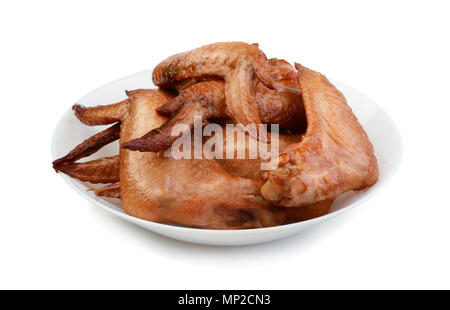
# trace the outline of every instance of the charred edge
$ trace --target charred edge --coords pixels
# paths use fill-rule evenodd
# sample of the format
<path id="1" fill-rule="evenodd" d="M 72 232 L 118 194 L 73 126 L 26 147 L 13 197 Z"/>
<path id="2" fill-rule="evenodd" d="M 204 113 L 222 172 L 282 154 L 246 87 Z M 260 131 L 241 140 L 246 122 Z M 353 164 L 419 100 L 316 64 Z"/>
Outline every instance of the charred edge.
<path id="1" fill-rule="evenodd" d="M 158 129 L 156 129 L 151 131 L 147 134 L 140 138 L 132 140 L 121 145 L 122 148 L 134 151 L 149 152 L 158 152 L 169 148 L 178 137 L 174 136 L 168 136 L 164 133 L 166 132 L 162 132 Z"/>
<path id="2" fill-rule="evenodd" d="M 169 116 L 176 112 L 183 104 L 183 100 L 181 99 L 174 98 L 174 99 L 168 101 L 168 102 L 157 108 L 156 109 L 157 112 L 163 115 L 168 116 Z"/>
<path id="3" fill-rule="evenodd" d="M 172 130 L 176 124 L 189 124 L 190 131 L 194 126 L 194 121 L 193 114 L 190 109 L 194 106 L 191 102 L 183 101 L 176 111 L 174 112 L 174 116 L 158 128 L 152 130 L 140 138 L 132 140 L 123 144 L 120 147 L 134 151 L 151 152 L 157 152 L 168 149 L 179 137 L 181 134 L 177 136 L 172 136 Z M 202 125 L 205 125 L 207 122 L 204 118 Z M 201 108 L 201 104 L 197 101 L 196 102 Z M 202 113 L 205 110 L 201 110 Z"/>
<path id="4" fill-rule="evenodd" d="M 95 184 L 100 183 L 110 183 L 119 181 L 119 175 L 107 174 L 99 174 L 94 171 L 89 167 L 84 167 L 84 163 L 64 163 L 58 167 L 60 172 L 62 172 L 72 177 L 80 180 L 84 182 L 87 182 Z M 84 172 L 83 168 L 86 168 Z M 100 170 L 103 172 L 104 169 Z"/>
<path id="5" fill-rule="evenodd" d="M 93 124 L 90 120 L 86 118 L 85 112 L 90 110 L 89 109 L 89 108 L 79 104 L 76 104 L 72 106 L 72 110 L 73 110 L 75 115 L 78 120 L 84 124 L 89 125 L 93 125 Z"/>
<path id="6" fill-rule="evenodd" d="M 53 167 L 56 171 L 60 170 L 61 165 L 68 163 L 76 162 L 75 161 L 93 154 L 94 153 L 104 146 L 120 138 L 120 122 L 112 126 L 85 140 L 66 155 L 52 162 Z"/>

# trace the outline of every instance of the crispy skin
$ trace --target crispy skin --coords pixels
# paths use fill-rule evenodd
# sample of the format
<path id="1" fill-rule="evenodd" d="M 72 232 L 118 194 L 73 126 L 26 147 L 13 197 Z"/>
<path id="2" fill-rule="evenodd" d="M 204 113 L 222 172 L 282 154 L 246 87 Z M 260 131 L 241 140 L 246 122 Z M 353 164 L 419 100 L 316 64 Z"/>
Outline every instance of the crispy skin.
<path id="1" fill-rule="evenodd" d="M 101 197 L 119 198 L 120 200 L 120 182 L 116 182 L 94 190 L 95 195 Z"/>
<path id="2" fill-rule="evenodd" d="M 95 183 L 115 182 L 94 191 L 99 196 L 122 198 L 122 205 L 127 213 L 142 218 L 163 223 L 174 223 L 197 227 L 221 229 L 256 228 L 306 220 L 328 213 L 334 198 L 348 190 L 365 188 L 375 183 L 378 177 L 378 168 L 371 143 L 340 92 L 322 75 L 297 64 L 298 74 L 294 78 L 289 64 L 279 60 L 267 60 L 264 69 L 270 68 L 270 79 L 286 89 L 301 89 L 308 125 L 306 135 L 280 135 L 281 156 L 271 162 L 273 170 L 267 173 L 259 171 L 260 159 L 188 160 L 179 160 L 164 157 L 162 153 L 139 153 L 121 149 L 120 157 L 106 158 L 83 163 L 73 163 L 78 159 L 90 155 L 103 146 L 117 139 L 120 131 L 119 123 L 83 142 L 66 156 L 54 162 L 54 168 L 82 180 Z M 222 63 L 232 68 L 229 76 L 203 74 L 201 67 L 207 64 L 198 64 L 199 68 L 189 67 L 184 57 L 168 70 L 183 68 L 187 70 L 169 77 L 166 87 L 181 90 L 180 95 L 174 100 L 172 95 L 159 90 L 140 90 L 129 92 L 129 99 L 113 105 L 90 108 L 73 106 L 77 117 L 86 124 L 92 125 L 123 121 L 121 142 L 135 138 L 153 128 L 163 125 L 152 132 L 160 135 L 189 116 L 200 115 L 204 118 L 225 118 L 230 115 L 227 88 L 227 83 L 248 86 L 251 91 L 256 90 L 256 94 L 252 98 L 264 122 L 287 123 L 286 127 L 307 123 L 303 120 L 290 121 L 289 117 L 298 112 L 298 105 L 284 105 L 284 102 L 302 102 L 295 92 L 278 92 L 269 88 L 257 79 L 242 80 L 252 76 L 250 71 L 257 70 L 249 59 L 246 67 L 240 59 Z M 162 114 L 176 114 L 168 123 L 163 116 L 156 114 L 155 109 Z M 234 107 L 234 114 L 246 114 L 245 107 Z M 158 141 L 168 141 L 163 134 L 151 144 L 161 147 Z M 234 144 L 235 153 L 240 148 L 249 146 Z M 209 81 L 222 76 L 226 81 Z M 209 80 L 203 83 L 194 83 L 202 80 Z M 247 144 L 251 137 L 246 136 Z"/>
<path id="3" fill-rule="evenodd" d="M 109 105 L 103 105 L 92 107 L 85 107 L 76 103 L 72 108 L 75 112 L 75 116 L 83 123 L 90 126 L 95 125 L 105 125 L 117 122 L 121 120 L 128 109 L 128 98 L 118 103 Z"/>
<path id="4" fill-rule="evenodd" d="M 72 163 L 82 158 L 92 155 L 104 146 L 119 139 L 120 137 L 120 122 L 110 127 L 87 139 L 81 143 L 75 148 L 63 157 L 53 161 L 53 167 L 56 171 L 60 170 L 61 166 L 65 164 Z"/>
<path id="5" fill-rule="evenodd" d="M 207 45 L 190 51 L 172 56 L 160 63 L 153 71 L 153 80 L 154 84 L 164 89 L 177 89 L 184 80 L 203 79 L 213 77 L 219 77 L 225 79 L 225 92 L 227 108 L 231 117 L 235 123 L 239 123 L 244 125 L 253 124 L 260 124 L 261 120 L 256 106 L 254 102 L 254 91 L 253 86 L 255 74 L 268 88 L 278 88 L 278 86 L 272 78 L 265 65 L 266 57 L 256 44 L 252 45 L 241 42 L 227 42 Z M 260 132 L 260 139 L 266 139 L 265 133 Z"/>
<path id="6" fill-rule="evenodd" d="M 218 80 L 209 81 L 199 82 L 185 88 L 174 98 L 169 100 L 164 104 L 156 109 L 158 113 L 166 116 L 170 116 L 178 111 L 185 105 L 196 104 L 196 102 L 200 102 L 208 115 L 223 118 L 228 117 L 226 110 L 224 90 L 224 81 Z"/>
<path id="7" fill-rule="evenodd" d="M 270 226 L 284 223 L 285 219 L 289 223 L 322 215 L 329 211 L 322 202 L 306 207 L 285 209 L 273 206 L 258 195 L 261 176 L 260 164 L 261 159 L 248 159 L 248 142 L 251 138 L 247 134 L 245 144 L 241 145 L 236 140 L 233 147 L 236 154 L 239 148 L 245 147 L 246 159 L 214 160 L 178 160 L 162 158 L 160 153 L 155 159 L 157 169 L 148 166 L 148 161 L 142 161 L 132 158 L 122 164 L 123 169 L 135 169 L 141 173 L 137 179 L 144 182 L 143 186 L 137 188 L 138 192 L 126 191 L 123 203 L 125 210 L 133 210 L 128 213 L 141 212 L 140 207 L 145 209 L 156 203 L 160 208 L 158 212 L 162 222 L 174 222 L 192 226 L 222 229 L 250 228 Z M 60 163 L 61 171 L 81 180 L 96 183 L 116 182 L 94 190 L 97 196 L 121 198 L 119 157 L 105 158 L 83 163 L 72 163 L 78 159 L 92 153 L 79 150 L 92 149 L 97 143 L 104 144 L 104 132 L 89 139 L 76 148 L 69 159 Z M 148 129 L 147 117 L 163 122 L 165 118 L 158 118 L 152 107 L 172 97 L 168 94 L 161 91 L 142 90 L 134 92 L 129 92 L 130 96 L 138 96 L 138 100 L 144 108 L 137 108 L 126 128 L 131 131 Z M 280 135 L 280 150 L 301 139 L 300 135 Z M 159 185 L 145 189 L 145 178 L 152 178 L 155 171 L 156 173 L 152 182 Z M 135 183 L 135 179 L 123 183 L 132 188 Z M 151 192 L 151 199 L 139 197 Z M 91 113 L 88 117 L 97 118 L 99 113 Z M 102 109 L 114 115 L 114 109 Z M 185 186 L 189 183 L 187 196 Z M 242 195 L 236 199 L 234 193 Z M 223 148 L 230 142 L 226 140 Z M 170 212 L 165 212 L 168 205 Z M 105 113 L 105 118 L 111 117 Z M 161 179 L 166 180 L 163 185 Z M 231 191 L 227 190 L 231 184 Z M 149 162 L 155 160 L 148 158 Z M 141 204 L 143 200 L 148 203 Z"/>
<path id="8" fill-rule="evenodd" d="M 54 161 L 53 162 L 53 167 L 57 172 L 61 172 L 85 182 L 96 183 L 109 183 L 119 181 L 119 172 L 120 162 L 118 156 L 101 158 L 99 159 L 81 163 L 76 163 L 77 160 L 92 155 L 104 146 L 120 138 L 120 123 L 117 123 L 112 126 L 87 139 L 78 145 L 66 155 Z M 98 114 L 91 115 L 95 119 Z"/>
<path id="9" fill-rule="evenodd" d="M 223 94 L 223 82 L 219 81 L 210 81 L 208 82 L 200 82 L 193 85 L 182 91 L 177 97 L 170 100 L 165 104 L 157 109 L 158 112 L 162 111 L 167 112 L 173 109 L 178 109 L 175 113 L 175 115 L 159 127 L 152 130 L 141 137 L 122 144 L 123 148 L 133 150 L 157 152 L 169 148 L 179 136 L 172 135 L 172 131 L 177 124 L 186 124 L 191 130 L 194 126 L 194 117 L 198 116 L 203 120 L 203 124 L 206 124 L 208 119 L 213 117 L 218 118 L 226 118 L 227 115 L 225 102 L 225 98 Z"/>
<path id="10" fill-rule="evenodd" d="M 166 115 L 175 114 L 166 123 L 141 137 L 124 144 L 123 147 L 132 150 L 157 152 L 169 148 L 179 136 L 172 136 L 171 132 L 176 124 L 187 124 L 191 130 L 194 126 L 194 117 L 199 116 L 206 124 L 208 119 L 229 118 L 230 116 L 227 110 L 225 96 L 225 86 L 223 81 L 208 81 L 194 84 L 182 90 L 178 96 L 157 109 L 159 113 Z M 279 124 L 280 128 L 296 131 L 304 131 L 306 127 L 306 120 L 303 105 L 299 94 L 290 92 L 281 92 L 267 88 L 263 83 L 256 81 L 256 87 L 257 91 L 255 99 L 263 124 Z M 269 72 L 275 81 L 284 88 L 299 88 L 295 69 L 284 60 L 268 59 L 267 64 Z"/>
<path id="11" fill-rule="evenodd" d="M 261 189 L 261 193 L 264 198 L 278 205 L 290 207 L 307 205 L 322 200 L 333 199 L 346 191 L 365 188 L 374 184 L 378 178 L 378 168 L 372 145 L 363 129 L 347 104 L 343 94 L 336 89 L 323 75 L 297 64 L 298 78 L 305 107 L 308 126 L 306 133 L 301 142 L 292 144 L 275 160 L 271 162 L 273 170 L 266 174 L 266 182 Z"/>
<path id="12" fill-rule="evenodd" d="M 119 165 L 120 163 L 119 156 L 112 157 L 106 157 L 95 160 L 90 161 L 81 163 L 65 163 L 58 166 L 58 171 L 62 172 L 74 178 L 76 178 L 82 181 L 93 183 L 110 183 L 119 181 Z"/>
<path id="13" fill-rule="evenodd" d="M 256 90 L 256 101 L 260 117 L 263 123 L 268 124 L 279 124 L 281 129 L 288 129 L 295 132 L 302 132 L 306 130 L 306 119 L 303 102 L 299 93 L 288 91 L 291 89 L 299 89 L 297 73 L 293 66 L 284 60 L 272 58 L 268 60 L 266 65 L 273 79 L 277 82 L 280 87 L 287 91 L 269 89 L 261 82 L 257 81 Z"/>
<path id="14" fill-rule="evenodd" d="M 256 95 L 255 99 L 263 123 L 268 124 L 280 124 L 281 128 L 299 131 L 306 128 L 306 121 L 303 104 L 299 93 L 290 91 L 294 89 L 298 91 L 299 87 L 297 77 L 297 73 L 294 67 L 284 60 L 272 58 L 267 60 L 266 67 L 274 81 L 285 91 L 280 91 L 266 87 L 261 81 L 255 80 Z M 225 99 L 225 86 L 223 81 L 203 81 L 187 86 L 180 91 L 179 95 L 157 109 L 158 113 L 169 116 L 176 112 L 184 104 L 198 100 L 206 100 L 211 104 L 221 106 Z M 230 117 L 225 115 L 218 114 L 213 117 Z M 223 111 L 222 108 L 218 111 Z"/>
<path id="15" fill-rule="evenodd" d="M 120 152 L 121 163 L 120 172 L 121 194 L 122 206 L 127 213 L 140 218 L 161 223 L 174 223 L 197 227 L 216 229 L 230 229 L 262 227 L 276 225 L 283 223 L 285 219 L 285 213 L 279 208 L 267 206 L 267 202 L 258 197 L 259 188 L 256 182 L 248 179 L 230 175 L 214 160 L 200 159 L 196 160 L 165 158 L 162 153 L 140 152 L 133 152 L 122 148 Z M 156 113 L 155 108 L 163 104 L 169 99 L 167 94 L 157 90 L 138 90 L 130 93 L 131 106 L 129 112 L 122 123 L 121 141 L 127 141 L 140 136 L 165 122 L 166 118 Z"/>
<path id="16" fill-rule="evenodd" d="M 255 159 L 251 159 L 249 156 L 249 145 L 252 138 L 246 135 L 244 144 L 243 143 L 234 138 L 234 153 L 236 156 L 240 149 L 244 149 L 245 159 L 228 159 L 224 156 L 218 161 L 227 172 L 233 175 L 249 178 L 256 181 L 261 181 L 264 171 L 260 169 L 262 160 L 259 156 Z M 334 202 L 333 198 L 328 200 L 320 201 L 305 206 L 285 208 L 282 209 L 286 216 L 286 220 L 285 224 L 293 223 L 307 220 L 321 216 L 329 213 L 331 206 Z M 279 148 L 281 152 L 293 143 L 300 142 L 302 138 L 303 134 L 293 134 L 289 135 L 283 134 L 279 134 Z M 227 135 L 224 144 L 223 149 L 232 142 L 230 138 Z M 260 182 L 261 186 L 264 183 Z"/>
<path id="17" fill-rule="evenodd" d="M 263 52 L 259 49 L 257 44 L 249 44 L 242 42 L 221 42 L 207 45 L 201 47 L 190 51 L 174 55 L 168 58 L 156 66 L 152 76 L 154 84 L 161 88 L 178 90 L 177 85 L 186 80 L 216 77 L 220 77 L 226 79 L 234 67 L 243 66 L 251 66 L 260 80 L 270 88 L 277 88 L 265 66 L 266 57 Z"/>
<path id="18" fill-rule="evenodd" d="M 257 141 L 248 135 L 245 135 L 245 139 L 244 143 L 238 139 L 226 134 L 224 137 L 223 152 L 222 159 L 217 159 L 218 161 L 227 172 L 233 175 L 252 179 L 256 181 L 260 181 L 263 175 L 264 170 L 261 170 L 261 163 L 267 160 L 262 160 L 258 153 L 255 159 L 250 156 L 250 143 L 261 143 L 262 148 L 269 149 L 271 146 L 265 143 Z M 280 134 L 278 137 L 279 150 L 282 151 L 290 144 L 300 141 L 304 133 L 297 134 Z M 233 157 L 227 160 L 226 153 L 226 148 L 229 147 L 233 150 Z M 244 158 L 238 159 L 238 154 L 244 154 Z M 273 134 L 272 139 L 277 138 Z"/>

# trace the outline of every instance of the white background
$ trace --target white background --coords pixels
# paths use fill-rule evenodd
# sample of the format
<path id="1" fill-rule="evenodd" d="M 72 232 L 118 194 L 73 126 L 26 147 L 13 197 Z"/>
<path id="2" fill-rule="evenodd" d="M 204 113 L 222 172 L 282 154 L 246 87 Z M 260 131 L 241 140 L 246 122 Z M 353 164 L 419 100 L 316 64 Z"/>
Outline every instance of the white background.
<path id="1" fill-rule="evenodd" d="M 153 1 L 3 1 L 0 5 L 1 172 L 0 255 L 0 288 L 82 289 L 135 288 L 158 289 L 230 289 L 403 288 L 450 288 L 450 244 L 449 163 L 450 9 L 447 1 L 309 1 L 241 1 Z M 169 55 L 213 42 L 231 40 L 258 42 L 267 55 L 299 62 L 358 89 L 373 99 L 389 113 L 400 129 L 404 143 L 404 157 L 399 171 L 385 188 L 367 204 L 294 237 L 273 243 L 247 247 L 218 248 L 188 244 L 161 237 L 113 216 L 86 201 L 69 188 L 51 167 L 50 142 L 54 128 L 63 112 L 79 98 L 97 87 L 120 77 L 151 68 Z"/>

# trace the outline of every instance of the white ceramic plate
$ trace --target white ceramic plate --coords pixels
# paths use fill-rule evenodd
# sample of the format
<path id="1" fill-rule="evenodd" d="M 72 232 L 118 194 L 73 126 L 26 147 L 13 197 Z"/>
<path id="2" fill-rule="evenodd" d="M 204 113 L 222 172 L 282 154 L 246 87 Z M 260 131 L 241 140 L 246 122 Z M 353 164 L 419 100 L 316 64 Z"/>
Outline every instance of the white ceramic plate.
<path id="1" fill-rule="evenodd" d="M 402 144 L 399 132 L 395 124 L 385 111 L 363 94 L 344 84 L 336 81 L 332 81 L 344 94 L 348 102 L 369 136 L 374 146 L 379 166 L 380 174 L 378 182 L 367 190 L 347 193 L 341 196 L 335 201 L 329 214 L 303 222 L 267 228 L 240 230 L 214 230 L 190 228 L 151 222 L 127 215 L 121 208 L 120 200 L 116 199 L 102 198 L 95 196 L 93 192 L 87 190 L 96 186 L 91 184 L 82 182 L 60 173 L 64 180 L 76 191 L 92 203 L 105 209 L 118 216 L 152 231 L 172 238 L 189 242 L 212 245 L 246 245 L 267 242 L 291 236 L 309 228 L 314 225 L 364 203 L 383 187 L 396 171 L 400 163 L 402 155 Z M 151 81 L 151 71 L 144 71 L 118 80 L 101 87 L 80 99 L 78 103 L 86 106 L 103 105 L 120 101 L 126 98 L 124 90 L 131 90 L 141 88 L 153 88 Z M 76 119 L 70 106 L 55 128 L 52 143 L 52 150 L 53 160 L 64 155 L 80 142 L 101 130 L 102 126 L 89 127 L 82 124 Z M 114 143 L 105 147 L 88 159 L 114 155 L 118 153 L 118 143 Z"/>

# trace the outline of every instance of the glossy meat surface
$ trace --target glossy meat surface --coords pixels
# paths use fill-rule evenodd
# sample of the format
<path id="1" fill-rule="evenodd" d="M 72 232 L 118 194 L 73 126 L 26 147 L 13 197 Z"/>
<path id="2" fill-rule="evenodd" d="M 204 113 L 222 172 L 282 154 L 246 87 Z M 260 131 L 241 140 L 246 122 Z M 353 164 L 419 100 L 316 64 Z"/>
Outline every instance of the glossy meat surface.
<path id="1" fill-rule="evenodd" d="M 142 159 L 125 156 L 128 160 L 122 162 L 119 157 L 103 158 L 83 163 L 77 163 L 73 161 L 88 155 L 105 145 L 105 137 L 116 137 L 119 123 L 84 141 L 66 156 L 54 162 L 59 162 L 60 171 L 80 180 L 95 183 L 112 183 L 94 190 L 95 195 L 121 199 L 125 210 L 130 214 L 154 221 L 179 223 L 190 226 L 224 229 L 263 227 L 293 222 L 319 216 L 327 213 L 333 201 L 323 202 L 305 207 L 285 209 L 273 206 L 258 194 L 261 183 L 260 158 L 252 159 L 248 158 L 248 146 L 251 139 L 247 134 L 244 144 L 235 139 L 232 149 L 237 153 L 243 148 L 246 155 L 244 159 L 202 160 L 176 160 L 172 158 L 164 158 L 161 153 L 152 155 L 141 154 Z M 168 93 L 152 90 L 140 90 L 128 94 L 134 99 L 124 101 L 130 110 L 130 100 L 136 104 L 129 115 L 125 117 L 124 135 L 144 130 L 153 124 L 163 123 L 165 119 L 153 111 L 162 103 L 172 98 Z M 91 123 L 90 116 L 94 121 L 100 115 L 107 120 L 110 116 L 104 110 L 114 115 L 116 109 L 110 106 L 86 108 L 87 122 Z M 293 143 L 300 141 L 302 134 L 296 135 L 281 135 L 279 142 L 281 150 Z M 120 183 L 120 170 L 124 171 L 123 175 L 129 175 Z M 226 139 L 222 149 L 231 143 Z M 121 193 L 121 183 L 126 189 Z M 140 173 L 130 172 L 133 168 Z"/>
<path id="2" fill-rule="evenodd" d="M 343 94 L 339 91 L 321 74 L 297 64 L 298 78 L 305 107 L 308 126 L 306 133 L 301 142 L 292 144 L 276 159 L 271 162 L 272 170 L 266 176 L 267 181 L 260 190 L 264 198 L 278 205 L 287 206 L 301 206 L 328 199 L 333 199 L 346 191 L 361 189 L 372 185 L 378 180 L 378 168 L 372 145 L 363 129 L 347 104 Z"/>
<path id="3" fill-rule="evenodd" d="M 239 123 L 244 125 L 253 124 L 260 124 L 261 122 L 257 107 L 254 102 L 254 94 L 253 85 L 256 77 L 265 84 L 268 88 L 278 88 L 278 86 L 271 76 L 265 65 L 266 57 L 256 44 L 251 45 L 243 42 L 222 42 L 208 45 L 183 53 L 172 56 L 160 63 L 153 71 L 153 81 L 155 85 L 164 89 L 173 89 L 178 90 L 180 84 L 184 81 L 201 80 L 213 78 L 221 78 L 225 80 L 225 89 L 226 103 L 229 114 L 235 123 Z M 260 133 L 261 139 L 266 139 L 265 133 Z"/>
<path id="4" fill-rule="evenodd" d="M 161 126 L 149 132 L 139 139 L 135 139 L 123 145 L 127 149 L 143 151 L 150 151 L 155 152 L 169 148 L 178 137 L 171 135 L 172 129 L 178 124 L 186 124 L 191 130 L 194 126 L 194 117 L 200 117 L 205 125 L 209 119 L 223 119 L 231 117 L 227 109 L 225 95 L 225 83 L 221 81 L 207 81 L 194 84 L 181 91 L 179 95 L 157 109 L 159 113 L 166 115 L 174 115 Z M 306 125 L 306 120 L 302 101 L 299 94 L 287 91 L 283 92 L 267 88 L 261 81 L 255 81 L 256 87 L 256 93 L 255 102 L 258 108 L 262 123 L 267 124 L 277 124 L 283 129 L 287 129 L 297 132 L 305 131 Z M 269 59 L 266 64 L 271 76 L 280 86 L 294 89 L 299 88 L 296 71 L 290 64 L 283 60 Z"/>
<path id="5" fill-rule="evenodd" d="M 95 106 L 96 107 L 85 107 L 76 103 L 72 108 L 75 112 L 75 116 L 83 123 L 89 126 L 98 125 L 104 125 L 113 123 L 117 122 L 121 120 L 128 109 L 128 99 L 123 101 L 115 104 Z"/>
<path id="6" fill-rule="evenodd" d="M 104 183 L 117 182 L 119 179 L 119 156 L 101 158 L 101 159 L 78 163 L 76 161 L 85 157 L 92 155 L 104 146 L 120 138 L 120 123 L 118 123 L 98 133 L 82 142 L 66 155 L 52 162 L 55 171 L 64 173 L 85 182 L 96 183 Z"/>
<path id="7" fill-rule="evenodd" d="M 226 159 L 225 154 L 224 153 L 223 159 L 218 160 L 222 167 L 230 174 L 242 177 L 249 178 L 258 182 L 259 186 L 263 186 L 263 176 L 265 171 L 261 169 L 261 163 L 266 161 L 262 160 L 260 156 L 254 159 L 250 158 L 249 146 L 250 146 L 252 138 L 246 134 L 244 142 L 234 139 L 230 139 L 227 135 L 223 147 L 224 151 L 231 144 L 235 155 L 241 152 L 246 155 L 244 159 Z M 318 217 L 329 213 L 331 207 L 335 199 L 329 199 L 298 207 L 281 208 L 286 215 L 286 219 L 285 224 L 303 221 Z M 282 152 L 290 145 L 301 141 L 303 134 L 280 134 L 278 138 L 279 151 Z M 275 135 L 271 138 L 275 139 Z M 268 147 L 266 145 L 262 147 Z"/>
<path id="8" fill-rule="evenodd" d="M 257 182 L 248 179 L 230 175 L 214 160 L 196 159 L 177 159 L 164 157 L 163 153 L 142 153 L 121 149 L 120 154 L 121 161 L 120 178 L 122 206 L 127 213 L 143 219 L 164 223 L 174 223 L 197 227 L 217 229 L 232 229 L 262 227 L 276 225 L 283 223 L 285 219 L 285 214 L 281 209 L 268 206 L 267 202 L 258 198 L 259 188 Z M 167 94 L 154 90 L 137 90 L 130 93 L 131 104 L 129 113 L 122 122 L 121 140 L 125 141 L 138 137 L 152 129 L 161 125 L 166 119 L 155 111 L 157 107 L 163 104 L 169 99 Z"/>
<path id="9" fill-rule="evenodd" d="M 101 197 L 105 197 L 116 198 L 120 199 L 120 182 L 114 182 L 116 183 L 109 184 L 103 187 L 98 188 L 94 190 L 95 195 Z"/>
<path id="10" fill-rule="evenodd" d="M 220 81 L 210 81 L 208 82 L 199 82 L 185 89 L 176 97 L 170 100 L 165 104 L 157 109 L 158 112 L 167 114 L 171 111 L 176 111 L 175 115 L 158 127 L 153 129 L 143 136 L 123 144 L 122 147 L 132 150 L 157 152 L 169 148 L 179 136 L 172 135 L 172 131 L 176 125 L 183 124 L 187 125 L 191 131 L 194 126 L 194 117 L 200 117 L 205 125 L 208 119 L 213 117 L 220 118 L 226 118 L 227 114 L 224 95 L 224 83 Z"/>
<path id="11" fill-rule="evenodd" d="M 53 167 L 56 171 L 62 164 L 72 163 L 82 158 L 92 155 L 104 146 L 119 139 L 120 137 L 120 124 L 118 123 L 106 129 L 87 139 L 81 143 L 77 146 L 65 156 L 53 161 Z"/>
<path id="12" fill-rule="evenodd" d="M 119 181 L 119 156 L 115 156 L 113 157 L 106 157 L 86 162 L 78 163 L 66 163 L 58 166 L 57 170 L 78 179 L 82 181 L 93 183 L 110 183 Z"/>
<path id="13" fill-rule="evenodd" d="M 363 129 L 347 104 L 343 95 L 321 74 L 296 64 L 296 69 L 284 60 L 266 58 L 257 46 L 239 42 L 213 44 L 170 57 L 158 65 L 153 72 L 153 81 L 160 89 L 127 91 L 128 98 L 118 103 L 104 106 L 86 107 L 75 105 L 73 109 L 77 118 L 86 125 L 101 125 L 117 123 L 81 143 L 65 156 L 53 162 L 53 168 L 80 180 L 95 183 L 111 183 L 93 190 L 95 195 L 121 199 L 123 209 L 130 215 L 150 221 L 214 229 L 235 229 L 264 227 L 306 220 L 328 213 L 335 198 L 346 191 L 363 189 L 374 184 L 378 177 L 378 168 L 372 145 Z M 256 124 L 279 124 L 286 134 L 281 134 L 278 141 L 281 154 L 269 162 L 270 171 L 260 169 L 267 160 L 250 157 L 250 144 L 258 143 L 267 150 L 271 146 L 249 135 L 244 135 L 244 140 L 232 140 L 225 134 L 221 151 L 231 149 L 234 158 L 227 158 L 225 151 L 221 159 L 214 159 L 211 155 L 200 159 L 176 159 L 169 148 L 178 137 L 172 137 L 172 128 L 181 123 L 192 129 L 195 116 L 201 116 L 203 124 L 217 122 L 223 127 L 223 123 Z M 76 162 L 120 138 L 120 155 L 84 162 Z M 213 137 L 203 137 L 203 146 L 210 142 Z M 237 159 L 237 153 L 246 155 L 241 159 Z"/>

